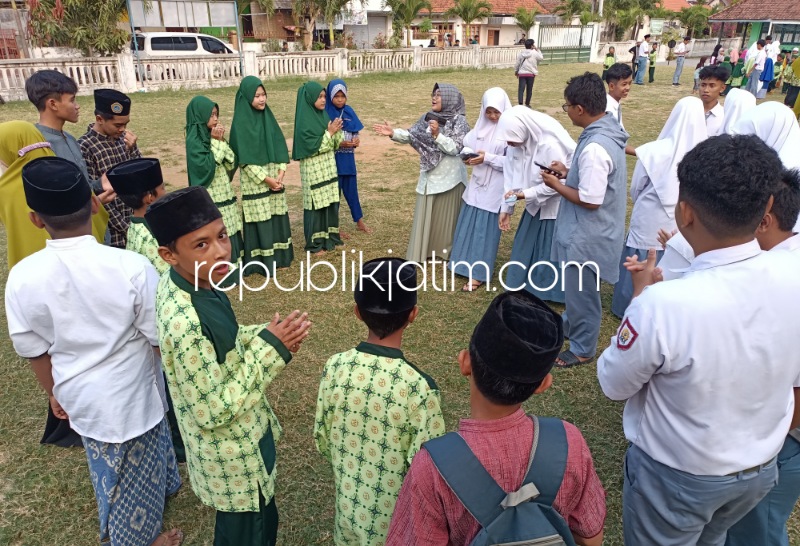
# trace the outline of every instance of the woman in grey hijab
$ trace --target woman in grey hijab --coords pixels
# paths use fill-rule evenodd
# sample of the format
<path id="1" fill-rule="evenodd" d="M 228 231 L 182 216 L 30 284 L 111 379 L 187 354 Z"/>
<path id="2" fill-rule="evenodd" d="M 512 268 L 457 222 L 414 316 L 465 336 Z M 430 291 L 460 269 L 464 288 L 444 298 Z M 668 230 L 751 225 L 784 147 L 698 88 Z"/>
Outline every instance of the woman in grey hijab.
<path id="1" fill-rule="evenodd" d="M 465 117 L 465 105 L 463 97 L 454 85 L 436 83 L 433 89 L 430 111 L 422 116 L 409 130 L 395 129 L 387 122 L 374 125 L 374 129 L 378 134 L 391 137 L 394 142 L 410 144 L 420 155 L 420 174 L 416 189 L 417 197 L 409 245 L 406 260 L 422 262 L 432 258 L 434 252 L 440 258 L 447 259 L 450 253 L 455 229 L 461 205 L 461 198 L 468 180 L 466 168 L 459 155 L 463 146 L 463 139 L 470 129 Z"/>

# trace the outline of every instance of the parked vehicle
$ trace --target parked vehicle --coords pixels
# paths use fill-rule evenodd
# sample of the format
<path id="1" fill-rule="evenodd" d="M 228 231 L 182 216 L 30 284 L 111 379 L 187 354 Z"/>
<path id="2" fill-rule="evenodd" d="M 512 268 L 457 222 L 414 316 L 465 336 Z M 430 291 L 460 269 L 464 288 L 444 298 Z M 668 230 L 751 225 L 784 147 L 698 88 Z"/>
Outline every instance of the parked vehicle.
<path id="1" fill-rule="evenodd" d="M 136 34 L 131 41 L 131 50 L 134 56 L 138 55 L 140 59 L 161 57 L 178 56 L 210 55 L 215 54 L 231 54 L 235 53 L 232 47 L 219 39 L 208 35 L 193 33 L 169 32 L 147 32 Z"/>

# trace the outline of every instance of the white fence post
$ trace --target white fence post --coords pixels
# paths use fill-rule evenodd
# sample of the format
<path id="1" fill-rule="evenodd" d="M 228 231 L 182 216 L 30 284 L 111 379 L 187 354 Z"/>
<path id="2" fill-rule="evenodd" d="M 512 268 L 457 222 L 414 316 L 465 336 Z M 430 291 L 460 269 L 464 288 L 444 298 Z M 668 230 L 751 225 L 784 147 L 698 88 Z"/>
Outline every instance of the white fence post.
<path id="1" fill-rule="evenodd" d="M 472 67 L 476 69 L 481 68 L 481 50 L 480 45 L 474 44 L 472 46 Z"/>
<path id="2" fill-rule="evenodd" d="M 530 29 L 528 38 L 533 39 L 538 46 L 538 47 L 542 47 L 540 45 L 540 22 L 536 21 L 531 29 Z"/>
<path id="3" fill-rule="evenodd" d="M 345 48 L 340 48 L 337 52 L 337 61 L 338 65 L 336 74 L 340 78 L 346 78 L 349 74 L 349 50 Z"/>
<path id="4" fill-rule="evenodd" d="M 419 46 L 415 46 L 413 54 L 413 61 L 411 69 L 413 71 L 420 71 L 422 66 L 422 53 L 423 49 Z"/>
<path id="5" fill-rule="evenodd" d="M 242 74 L 242 77 L 254 75 L 255 76 L 259 76 L 258 62 L 257 55 L 255 51 L 244 50 L 243 54 L 244 68 L 244 74 Z"/>
<path id="6" fill-rule="evenodd" d="M 128 51 L 123 51 L 115 57 L 116 62 L 119 75 L 119 83 L 122 92 L 129 93 L 136 92 L 138 88 L 135 64 L 136 64 L 132 54 Z"/>

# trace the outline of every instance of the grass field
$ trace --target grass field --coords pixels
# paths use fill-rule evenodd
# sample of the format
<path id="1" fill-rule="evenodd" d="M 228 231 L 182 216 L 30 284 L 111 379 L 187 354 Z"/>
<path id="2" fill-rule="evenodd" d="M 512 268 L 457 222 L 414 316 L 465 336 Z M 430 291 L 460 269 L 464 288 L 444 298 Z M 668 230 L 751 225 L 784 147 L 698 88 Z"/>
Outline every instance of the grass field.
<path id="1" fill-rule="evenodd" d="M 314 411 L 320 371 L 330 355 L 354 347 L 367 333 L 352 314 L 352 294 L 338 290 L 312 293 L 304 291 L 282 292 L 271 285 L 266 291 L 245 293 L 242 301 L 233 303 L 241 324 L 266 322 L 277 309 L 282 315 L 296 308 L 308 310 L 314 323 L 312 335 L 267 394 L 284 428 L 284 437 L 278 446 L 278 478 L 277 499 L 281 519 L 279 543 L 288 546 L 332 544 L 334 504 L 331 469 L 316 451 L 312 437 Z M 46 401 L 27 363 L 17 357 L 6 335 L 0 334 L 0 365 L 4 374 L 0 389 L 0 545 L 93 545 L 97 538 L 97 513 L 83 450 L 40 447 Z M 419 158 L 410 147 L 397 145 L 367 130 L 357 153 L 361 201 L 372 235 L 355 233 L 345 204 L 341 213 L 343 230 L 352 235 L 344 250 L 364 251 L 365 259 L 385 255 L 389 249 L 403 257 L 409 236 Z M 606 400 L 597 383 L 595 365 L 555 372 L 554 387 L 526 403 L 527 411 L 561 417 L 577 425 L 587 439 L 607 495 L 606 545 L 621 545 L 621 508 L 622 458 L 626 445 L 621 422 L 622 404 Z M 456 353 L 467 346 L 472 329 L 494 295 L 486 292 L 466 293 L 421 292 L 419 318 L 409 329 L 403 346 L 407 357 L 435 378 L 440 387 L 448 430 L 455 429 L 459 418 L 469 414 L 468 384 L 458 373 Z M 350 101 L 366 126 L 386 119 L 396 127 L 408 127 L 429 108 L 431 88 L 436 81 L 455 83 L 465 96 L 470 124 L 474 124 L 485 89 L 502 85 L 516 104 L 516 81 L 510 69 L 366 76 L 350 80 Z M 171 187 L 186 185 L 183 136 L 186 104 L 196 91 L 138 94 L 133 97 L 131 130 L 137 134 L 143 155 L 159 157 Z M 624 120 L 634 146 L 656 139 L 675 101 L 691 91 L 692 69 L 684 70 L 682 87 L 671 86 L 672 67 L 658 66 L 655 84 L 636 86 L 623 104 Z M 192 492 L 184 469 L 184 487 L 168 504 L 164 524 L 183 528 L 188 546 L 212 544 L 214 511 L 200 503 Z M 534 107 L 561 120 L 576 139 L 579 133 L 561 110 L 563 85 L 570 76 L 589 70 L 599 72 L 599 65 L 543 66 L 534 88 Z M 268 100 L 287 137 L 291 138 L 295 98 L 300 79 L 267 83 Z M 302 249 L 302 204 L 297 163 L 290 166 L 286 179 L 296 254 Z M 0 105 L 0 122 L 16 119 L 36 121 L 35 111 L 28 102 Z M 230 126 L 235 88 L 209 90 L 205 94 L 220 104 L 222 124 Z M 78 137 L 93 119 L 91 97 L 81 97 L 81 123 L 67 128 Z M 619 322 L 608 312 L 604 315 L 599 350 L 605 349 Z M 508 260 L 514 232 L 503 235 L 497 266 Z M 280 279 L 283 286 L 295 285 L 300 275 L 297 261 Z M 611 289 L 603 286 L 604 309 L 610 309 Z M 4 233 L 0 232 L 0 253 L 5 253 Z M 325 275 L 319 275 L 317 285 L 324 285 Z M 0 278 L 5 285 L 6 271 L 0 271 Z M 0 331 L 6 331 L 3 313 Z"/>

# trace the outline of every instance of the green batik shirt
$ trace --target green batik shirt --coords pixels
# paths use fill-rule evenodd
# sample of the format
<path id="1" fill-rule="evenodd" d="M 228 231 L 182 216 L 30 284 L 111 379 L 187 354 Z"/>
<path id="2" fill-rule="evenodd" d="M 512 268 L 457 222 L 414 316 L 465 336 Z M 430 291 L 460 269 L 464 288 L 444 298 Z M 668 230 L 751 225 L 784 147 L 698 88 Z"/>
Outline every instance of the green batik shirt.
<path id="1" fill-rule="evenodd" d="M 334 153 L 343 139 L 343 135 L 340 130 L 332 136 L 326 130 L 317 154 L 299 161 L 303 198 L 303 207 L 307 210 L 319 210 L 339 201 L 338 173 Z"/>
<path id="2" fill-rule="evenodd" d="M 442 435 L 445 431 L 438 388 L 433 380 L 405 359 L 401 350 L 363 342 L 355 349 L 332 356 L 324 367 L 318 397 L 314 432 L 317 449 L 332 463 L 336 490 L 336 512 L 334 536 L 336 545 L 380 545 L 384 544 L 399 491 L 413 457 L 425 441 Z"/>
<path id="3" fill-rule="evenodd" d="M 265 389 L 291 359 L 291 354 L 281 342 L 262 325 L 239 326 L 227 296 L 218 290 L 197 289 L 171 269 L 159 282 L 156 303 L 157 319 L 162 360 L 180 431 L 185 443 L 189 477 L 193 490 L 203 503 L 221 511 L 232 512 L 259 512 L 259 488 L 267 502 L 274 496 L 275 474 L 267 471 L 258 445 L 271 428 L 276 443 L 280 437 L 281 428 L 266 398 Z"/>
<path id="4" fill-rule="evenodd" d="M 127 237 L 126 250 L 132 251 L 142 255 L 148 259 L 155 268 L 160 276 L 171 267 L 160 256 L 158 252 L 158 244 L 144 218 L 131 216 L 130 220 L 130 224 L 127 231 Z"/>
<path id="5" fill-rule="evenodd" d="M 245 221 L 249 223 L 268 221 L 274 216 L 289 214 L 284 190 L 273 192 L 265 181 L 265 178 L 277 178 L 280 171 L 286 171 L 286 164 L 249 165 L 242 165 L 241 172 L 242 203 Z"/>
<path id="6" fill-rule="evenodd" d="M 228 172 L 234 167 L 236 156 L 226 141 L 212 139 L 210 148 L 216 164 L 214 177 L 207 189 L 212 199 L 219 209 L 222 215 L 224 223 L 230 235 L 242 231 L 242 221 L 236 196 Z"/>

